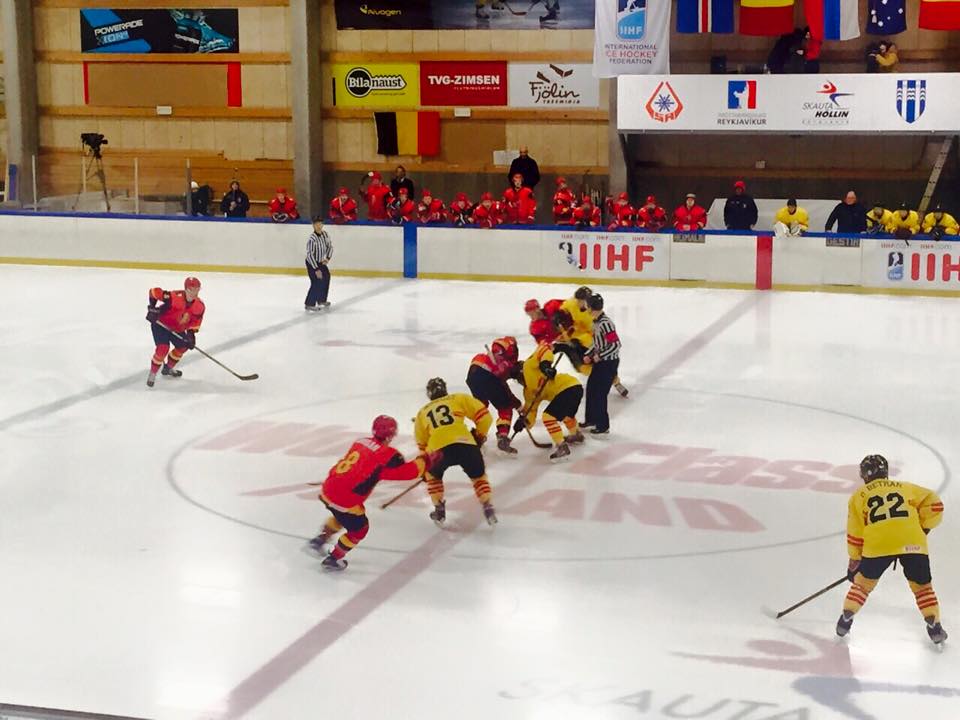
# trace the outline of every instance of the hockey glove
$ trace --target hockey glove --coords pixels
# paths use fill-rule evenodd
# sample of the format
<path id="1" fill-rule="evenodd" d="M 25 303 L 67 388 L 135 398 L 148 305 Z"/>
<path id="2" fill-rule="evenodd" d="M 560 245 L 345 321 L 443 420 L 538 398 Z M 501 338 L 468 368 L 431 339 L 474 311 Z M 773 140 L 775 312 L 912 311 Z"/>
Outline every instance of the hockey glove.
<path id="1" fill-rule="evenodd" d="M 557 371 L 549 361 L 544 360 L 540 362 L 539 369 L 548 380 L 551 380 L 555 378 L 557 374 Z"/>
<path id="2" fill-rule="evenodd" d="M 146 320 L 152 324 L 157 322 L 160 314 L 160 310 L 155 307 L 149 307 L 146 316 Z"/>
<path id="3" fill-rule="evenodd" d="M 188 330 L 182 334 L 183 339 L 185 344 L 188 349 L 195 349 L 195 331 L 192 330 Z"/>
<path id="4" fill-rule="evenodd" d="M 847 575 L 848 581 L 853 582 L 859 568 L 860 564 L 860 560 L 850 560 L 848 564 Z"/>
<path id="5" fill-rule="evenodd" d="M 525 417 L 521 415 L 515 422 L 513 426 L 514 433 L 519 433 L 523 431 L 527 426 L 527 421 Z"/>

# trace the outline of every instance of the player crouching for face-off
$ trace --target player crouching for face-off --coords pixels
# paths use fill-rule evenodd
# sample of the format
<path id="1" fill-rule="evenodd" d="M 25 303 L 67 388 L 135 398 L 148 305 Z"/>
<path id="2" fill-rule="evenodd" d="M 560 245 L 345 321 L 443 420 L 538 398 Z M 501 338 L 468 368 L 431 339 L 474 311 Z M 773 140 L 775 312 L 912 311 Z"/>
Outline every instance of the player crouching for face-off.
<path id="1" fill-rule="evenodd" d="M 174 368 L 187 351 L 195 346 L 195 335 L 202 323 L 205 306 L 198 296 L 200 289 L 200 281 L 193 276 L 185 279 L 184 290 L 167 291 L 158 287 L 151 289 L 149 293 L 147 319 L 150 323 L 156 347 L 147 381 L 149 387 L 154 387 L 157 371 L 162 368 L 162 375 L 170 377 L 180 377 L 182 372 Z M 169 353 L 170 344 L 175 348 Z M 157 302 L 163 303 L 158 307 Z"/>
<path id="2" fill-rule="evenodd" d="M 367 535 L 369 525 L 364 503 L 379 481 L 409 481 L 421 477 L 437 457 L 431 454 L 421 455 L 409 462 L 390 444 L 397 434 L 397 421 L 392 417 L 381 415 L 373 421 L 371 437 L 358 440 L 351 445 L 348 451 L 330 470 L 323 484 L 319 497 L 331 514 L 322 531 L 308 543 L 310 548 L 319 553 L 341 530 L 345 530 L 321 565 L 326 570 L 344 570 L 348 564 L 344 557 Z"/>
<path id="3" fill-rule="evenodd" d="M 459 466 L 471 481 L 477 498 L 482 503 L 485 519 L 491 526 L 498 521 L 491 501 L 492 493 L 486 474 L 484 459 L 480 447 L 485 440 L 493 421 L 486 406 L 474 397 L 461 393 L 448 394 L 445 380 L 433 377 L 427 382 L 426 392 L 430 401 L 418 413 L 415 420 L 415 439 L 421 451 L 440 452 L 440 457 L 425 475 L 427 489 L 435 508 L 429 516 L 441 528 L 446 520 L 443 477 L 448 467 Z M 468 430 L 465 419 L 469 419 L 476 425 L 474 430 Z"/>
<path id="4" fill-rule="evenodd" d="M 882 575 L 891 564 L 899 561 L 925 623 L 929 638 L 938 646 L 948 638 L 941 624 L 939 603 L 933 588 L 926 535 L 942 521 L 943 503 L 935 492 L 919 486 L 888 479 L 888 462 L 882 455 L 869 455 L 860 462 L 860 477 L 866 484 L 851 495 L 848 506 L 847 544 L 849 557 L 848 576 L 852 583 L 843 604 L 843 610 L 836 627 L 837 635 L 844 636 L 850 631 L 855 614 L 861 609 Z"/>
<path id="5" fill-rule="evenodd" d="M 496 432 L 498 450 L 512 456 L 517 454 L 517 450 L 511 446 L 509 434 L 514 410 L 521 408 L 521 403 L 510 390 L 507 384 L 509 377 L 517 378 L 520 371 L 517 342 L 514 337 L 507 336 L 493 341 L 490 351 L 475 355 L 468 371 L 466 382 L 474 397 L 486 405 L 492 404 L 497 410 Z"/>

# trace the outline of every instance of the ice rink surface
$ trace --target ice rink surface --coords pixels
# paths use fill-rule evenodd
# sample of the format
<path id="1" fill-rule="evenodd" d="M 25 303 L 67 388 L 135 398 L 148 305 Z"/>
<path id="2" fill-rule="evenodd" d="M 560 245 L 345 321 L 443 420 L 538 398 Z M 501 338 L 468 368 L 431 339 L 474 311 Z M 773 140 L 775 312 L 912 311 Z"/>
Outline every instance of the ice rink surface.
<path id="1" fill-rule="evenodd" d="M 184 378 L 144 385 L 153 345 L 144 315 L 148 287 L 181 288 L 183 273 L 4 266 L 0 270 L 4 359 L 0 383 L 0 702 L 151 718 L 372 718 L 549 719 L 706 718 L 710 720 L 954 719 L 960 716 L 960 665 L 955 647 L 933 648 L 902 574 L 891 572 L 874 592 L 845 642 L 833 638 L 844 590 L 836 589 L 778 622 L 767 617 L 840 577 L 846 567 L 844 529 L 847 499 L 862 455 L 883 452 L 900 477 L 943 491 L 945 523 L 930 536 L 934 578 L 948 632 L 960 633 L 960 575 L 953 471 L 958 465 L 955 380 L 960 376 L 960 317 L 955 299 L 652 288 L 601 288 L 624 343 L 621 372 L 631 397 L 611 396 L 612 435 L 576 448 L 571 462 L 555 465 L 521 436 L 515 461 L 486 450 L 500 525 L 488 528 L 462 474 L 447 474 L 450 529 L 438 531 L 427 517 L 430 502 L 420 488 L 386 512 L 377 506 L 405 485 L 382 482 L 369 503 L 372 530 L 341 575 L 325 575 L 301 547 L 326 518 L 310 481 L 316 481 L 380 412 L 401 420 L 400 450 L 413 453 L 410 419 L 425 401 L 424 382 L 437 374 L 462 391 L 469 359 L 500 334 L 517 335 L 523 357 L 532 350 L 522 303 L 572 294 L 566 286 L 334 278 L 330 313 L 304 315 L 305 278 L 201 274 L 207 311 L 199 344 L 242 373 L 259 372 L 260 380 L 243 384 L 194 352 L 182 363 Z"/>

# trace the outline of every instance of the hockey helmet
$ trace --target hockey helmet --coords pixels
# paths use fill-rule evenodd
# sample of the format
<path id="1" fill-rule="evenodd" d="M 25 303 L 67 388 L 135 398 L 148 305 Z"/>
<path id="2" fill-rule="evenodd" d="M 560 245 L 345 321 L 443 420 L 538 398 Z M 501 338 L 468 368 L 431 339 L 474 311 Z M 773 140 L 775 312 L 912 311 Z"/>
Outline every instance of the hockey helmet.
<path id="1" fill-rule="evenodd" d="M 625 192 L 621 192 L 617 197 L 617 201 L 620 201 L 629 202 L 629 197 L 627 193 Z"/>
<path id="2" fill-rule="evenodd" d="M 448 393 L 445 381 L 442 378 L 437 377 L 429 379 L 426 388 L 427 395 L 429 399 L 434 400 L 446 396 Z"/>
<path id="3" fill-rule="evenodd" d="M 338 191 L 338 195 L 341 196 L 348 196 L 349 194 L 349 190 L 345 187 L 340 187 Z"/>
<path id="4" fill-rule="evenodd" d="M 367 173 L 371 180 L 375 180 L 379 181 L 382 180 L 382 176 L 379 172 L 375 171 L 370 171 L 372 172 Z"/>
<path id="5" fill-rule="evenodd" d="M 589 287 L 585 286 L 581 286 L 575 291 L 574 298 L 578 300 L 587 300 L 593 295 L 593 291 Z"/>
<path id="6" fill-rule="evenodd" d="M 494 340 L 492 344 L 492 352 L 495 357 L 502 356 L 506 359 L 515 361 L 518 357 L 518 347 L 516 337 L 508 336 Z"/>
<path id="7" fill-rule="evenodd" d="M 195 277 L 190 276 L 186 278 L 184 282 L 184 290 L 191 289 L 199 290 L 201 286 L 200 281 Z"/>
<path id="8" fill-rule="evenodd" d="M 648 205 L 652 205 L 656 206 L 657 202 L 655 195 L 648 195 L 646 199 L 646 204 Z"/>
<path id="9" fill-rule="evenodd" d="M 481 195 L 481 202 L 486 201 L 491 201 L 491 203 L 494 199 L 492 193 L 491 194 L 489 191 L 485 192 Z"/>
<path id="10" fill-rule="evenodd" d="M 535 311 L 542 309 L 541 308 L 539 301 L 535 299 L 531 299 L 525 302 L 524 309 L 524 313 L 529 313 Z"/>
<path id="11" fill-rule="evenodd" d="M 397 421 L 393 417 L 386 415 L 379 415 L 374 420 L 372 426 L 372 434 L 375 439 L 382 441 L 391 439 L 396 435 L 398 427 Z"/>
<path id="12" fill-rule="evenodd" d="M 874 454 L 864 457 L 860 464 L 860 477 L 865 482 L 870 482 L 876 479 L 887 478 L 889 473 L 888 462 L 885 457 L 878 454 Z"/>
<path id="13" fill-rule="evenodd" d="M 427 189 L 423 189 L 422 192 L 422 197 L 425 198 L 429 197 L 432 199 L 433 196 L 431 190 Z"/>
<path id="14" fill-rule="evenodd" d="M 591 311 L 602 311 L 604 308 L 604 301 L 603 297 L 599 294 L 593 294 L 587 299 L 587 303 L 588 307 Z"/>
<path id="15" fill-rule="evenodd" d="M 409 194 L 409 190 L 405 187 L 402 186 L 398 188 L 397 193 L 399 197 L 399 195 L 408 196 Z"/>
<path id="16" fill-rule="evenodd" d="M 561 185 L 565 185 L 567 181 L 566 180 L 565 178 L 561 176 L 556 178 L 555 183 L 557 187 L 560 187 Z"/>

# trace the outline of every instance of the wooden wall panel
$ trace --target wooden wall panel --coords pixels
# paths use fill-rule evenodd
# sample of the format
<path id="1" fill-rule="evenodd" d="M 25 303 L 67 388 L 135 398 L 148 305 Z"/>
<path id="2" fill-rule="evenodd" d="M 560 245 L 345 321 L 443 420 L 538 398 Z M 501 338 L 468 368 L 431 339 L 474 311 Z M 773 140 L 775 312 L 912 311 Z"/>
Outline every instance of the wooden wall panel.
<path id="1" fill-rule="evenodd" d="M 223 108 L 227 106 L 227 70 L 225 65 L 153 64 L 133 64 L 93 63 L 88 66 L 90 105 L 106 107 L 154 107 L 161 105 L 192 107 L 216 107 Z M 78 101 L 64 102 L 54 92 L 54 104 L 82 104 L 82 97 Z M 72 69 L 77 66 L 56 64 L 55 69 Z"/>
<path id="2" fill-rule="evenodd" d="M 287 108 L 291 106 L 292 99 L 290 94 L 291 78 L 291 70 L 289 65 L 245 65 L 242 69 L 242 90 L 244 107 L 264 107 Z"/>
<path id="3" fill-rule="evenodd" d="M 461 121 L 441 123 L 441 155 L 438 159 L 452 164 L 467 163 L 476 163 L 487 164 L 492 162 L 492 152 L 505 148 L 506 138 L 506 124 L 502 122 L 482 122 Z"/>

